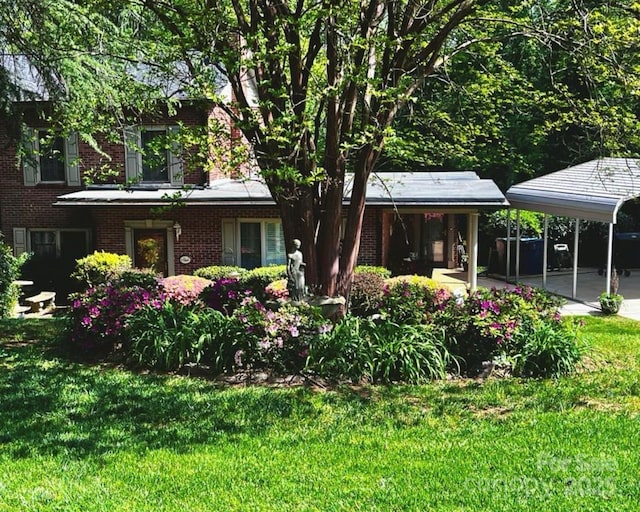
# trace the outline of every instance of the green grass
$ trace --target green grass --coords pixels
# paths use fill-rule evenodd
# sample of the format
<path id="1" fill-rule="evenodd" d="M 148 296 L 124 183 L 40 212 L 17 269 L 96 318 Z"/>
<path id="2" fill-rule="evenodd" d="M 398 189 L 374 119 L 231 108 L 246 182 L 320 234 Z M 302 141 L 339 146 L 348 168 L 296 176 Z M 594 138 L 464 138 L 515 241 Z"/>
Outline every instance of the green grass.
<path id="1" fill-rule="evenodd" d="M 584 335 L 594 348 L 581 372 L 555 380 L 444 381 L 422 386 L 371 387 L 319 390 L 307 388 L 223 387 L 206 379 L 135 373 L 107 365 L 83 365 L 58 356 L 48 340 L 56 336 L 56 320 L 3 321 L 0 325 L 0 511 L 272 511 L 362 511 L 439 510 L 445 511 L 636 510 L 640 497 L 640 324 L 626 319 L 587 317 Z"/>

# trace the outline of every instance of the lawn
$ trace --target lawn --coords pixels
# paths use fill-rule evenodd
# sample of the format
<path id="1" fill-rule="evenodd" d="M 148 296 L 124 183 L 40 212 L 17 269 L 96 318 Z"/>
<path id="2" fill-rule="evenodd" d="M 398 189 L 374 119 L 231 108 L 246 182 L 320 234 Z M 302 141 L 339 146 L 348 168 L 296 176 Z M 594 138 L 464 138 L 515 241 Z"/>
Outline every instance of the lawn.
<path id="1" fill-rule="evenodd" d="M 438 382 L 422 386 L 311 388 L 226 387 L 202 378 L 134 373 L 111 365 L 80 364 L 58 356 L 49 341 L 57 332 L 56 320 L 13 320 L 0 323 L 0 511 L 271 511 L 438 510 L 447 511 L 636 510 L 640 499 L 640 324 L 619 318 L 589 317 L 583 332 L 593 349 L 580 373 L 555 380 L 486 379 Z"/>

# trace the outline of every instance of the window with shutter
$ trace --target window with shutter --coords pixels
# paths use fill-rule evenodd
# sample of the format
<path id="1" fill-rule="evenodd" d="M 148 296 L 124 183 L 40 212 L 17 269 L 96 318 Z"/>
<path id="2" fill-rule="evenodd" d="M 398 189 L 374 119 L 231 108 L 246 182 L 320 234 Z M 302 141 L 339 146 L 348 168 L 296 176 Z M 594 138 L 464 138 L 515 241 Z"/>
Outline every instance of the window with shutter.
<path id="1" fill-rule="evenodd" d="M 127 127 L 124 132 L 125 150 L 125 164 L 127 181 L 134 183 L 162 184 L 167 183 L 176 186 L 183 185 L 183 174 L 180 147 L 175 138 L 178 128 L 173 126 L 169 127 L 151 126 L 149 127 Z"/>
<path id="2" fill-rule="evenodd" d="M 71 186 L 81 186 L 79 163 L 78 136 L 75 132 L 66 137 L 52 135 L 49 131 L 45 130 L 30 129 L 25 141 L 26 154 L 23 160 L 24 185 L 34 186 L 40 183 L 65 183 Z"/>

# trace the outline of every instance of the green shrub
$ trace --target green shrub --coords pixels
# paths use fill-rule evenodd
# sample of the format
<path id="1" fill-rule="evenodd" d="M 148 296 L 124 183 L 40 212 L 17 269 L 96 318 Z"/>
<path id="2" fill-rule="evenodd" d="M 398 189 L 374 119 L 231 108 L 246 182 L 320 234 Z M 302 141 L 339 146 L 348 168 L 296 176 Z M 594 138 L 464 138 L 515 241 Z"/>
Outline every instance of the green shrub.
<path id="1" fill-rule="evenodd" d="M 235 275 L 239 276 L 247 272 L 247 270 L 241 267 L 235 266 L 209 266 L 207 267 L 203 267 L 195 270 L 193 274 L 196 276 L 204 278 L 213 281 Z"/>
<path id="2" fill-rule="evenodd" d="M 357 265 L 354 270 L 354 276 L 362 273 L 369 274 L 374 274 L 386 279 L 391 277 L 391 271 L 384 267 L 379 266 L 361 265 Z"/>
<path id="3" fill-rule="evenodd" d="M 143 269 L 137 268 L 131 268 L 121 272 L 117 278 L 120 285 L 126 287 L 134 287 L 134 286 L 150 290 L 158 287 L 159 283 L 159 276 L 153 269 L 147 268 Z"/>
<path id="4" fill-rule="evenodd" d="M 131 258 L 126 255 L 121 255 L 100 251 L 95 251 L 94 253 L 78 260 L 77 259 L 76 268 L 71 276 L 80 282 L 86 288 L 88 288 L 103 284 L 112 279 L 119 276 L 122 272 L 130 270 L 132 266 Z"/>
<path id="5" fill-rule="evenodd" d="M 12 316 L 20 295 L 20 287 L 13 282 L 20 277 L 20 269 L 29 257 L 29 253 L 24 253 L 19 256 L 14 256 L 11 248 L 5 243 L 0 240 L 0 318 L 6 318 Z"/>
<path id="6" fill-rule="evenodd" d="M 349 311 L 354 315 L 362 317 L 366 317 L 378 313 L 383 300 L 385 287 L 385 279 L 380 273 L 365 271 L 354 272 L 349 299 Z"/>
<path id="7" fill-rule="evenodd" d="M 250 289 L 258 300 L 263 301 L 266 299 L 266 287 L 273 282 L 282 279 L 286 279 L 286 265 L 272 265 L 274 266 L 260 267 L 247 271 L 240 276 L 240 282 L 248 289 Z"/>

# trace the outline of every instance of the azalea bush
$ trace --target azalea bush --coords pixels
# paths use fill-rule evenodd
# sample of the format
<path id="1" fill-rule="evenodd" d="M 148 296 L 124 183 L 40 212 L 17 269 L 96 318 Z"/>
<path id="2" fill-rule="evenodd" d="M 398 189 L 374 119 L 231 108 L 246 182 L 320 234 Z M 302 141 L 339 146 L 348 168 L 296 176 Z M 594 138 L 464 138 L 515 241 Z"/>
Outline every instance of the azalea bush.
<path id="1" fill-rule="evenodd" d="M 160 281 L 163 291 L 168 298 L 173 301 L 185 305 L 190 305 L 199 299 L 204 289 L 213 284 L 210 280 L 201 277 L 190 275 L 177 275 L 164 278 Z"/>
<path id="2" fill-rule="evenodd" d="M 289 298 L 289 293 L 287 285 L 287 279 L 280 279 L 270 283 L 265 289 L 265 292 L 267 300 L 278 301 L 285 301 Z"/>
<path id="3" fill-rule="evenodd" d="M 384 298 L 385 282 L 385 277 L 376 272 L 361 271 L 354 274 L 349 299 L 349 307 L 351 314 L 362 317 L 366 317 L 375 314 L 379 313 Z"/>
<path id="4" fill-rule="evenodd" d="M 427 313 L 437 310 L 444 309 L 451 298 L 451 293 L 438 285 L 436 281 L 422 276 L 400 276 L 386 280 L 380 305 L 380 313 L 385 317 L 398 324 L 413 323 L 425 323 Z"/>
<path id="5" fill-rule="evenodd" d="M 209 307 L 226 314 L 230 316 L 246 297 L 253 296 L 252 290 L 247 288 L 246 285 L 237 278 L 222 278 L 214 281 L 211 285 L 204 288 L 200 294 L 200 299 Z"/>
<path id="6" fill-rule="evenodd" d="M 102 353 L 111 351 L 119 344 L 127 344 L 128 338 L 124 335 L 128 318 L 138 310 L 147 305 L 158 307 L 164 302 L 165 298 L 158 287 L 150 289 L 137 286 L 128 286 L 119 281 L 113 281 L 90 288 L 71 297 L 71 307 L 68 314 L 71 327 L 70 340 L 71 346 L 84 352 L 95 352 Z"/>
<path id="7" fill-rule="evenodd" d="M 305 367 L 310 346 L 323 334 L 331 330 L 332 324 L 322 316 L 319 310 L 305 303 L 293 304 L 287 303 L 275 310 L 269 309 L 255 297 L 246 297 L 239 308 L 234 311 L 234 316 L 243 327 L 242 346 L 238 346 L 234 356 L 235 367 L 239 369 L 268 368 L 279 373 L 297 373 Z"/>
<path id="8" fill-rule="evenodd" d="M 523 342 L 532 333 L 539 329 L 548 328 L 566 335 L 566 339 L 573 340 L 574 345 L 578 343 L 576 331 L 566 328 L 561 321 L 559 310 L 562 300 L 542 290 L 526 286 L 519 286 L 512 289 L 503 288 L 479 289 L 467 297 L 460 297 L 446 302 L 427 315 L 428 321 L 445 329 L 450 350 L 457 357 L 466 371 L 472 373 L 480 369 L 483 363 L 500 359 L 508 362 L 513 366 L 515 360 L 522 360 Z M 554 344 L 550 342 L 547 346 L 548 351 L 554 350 Z M 554 373 L 546 367 L 540 374 L 548 371 Z"/>

